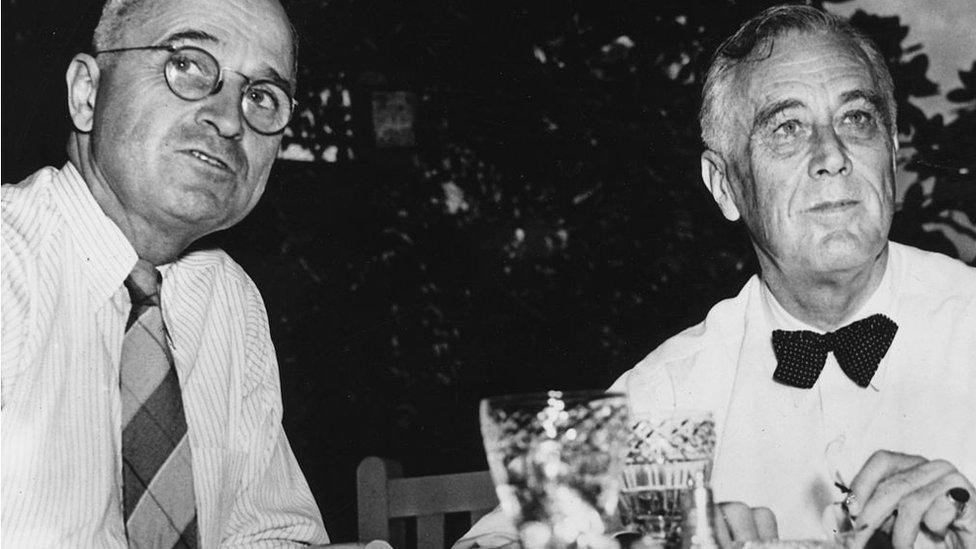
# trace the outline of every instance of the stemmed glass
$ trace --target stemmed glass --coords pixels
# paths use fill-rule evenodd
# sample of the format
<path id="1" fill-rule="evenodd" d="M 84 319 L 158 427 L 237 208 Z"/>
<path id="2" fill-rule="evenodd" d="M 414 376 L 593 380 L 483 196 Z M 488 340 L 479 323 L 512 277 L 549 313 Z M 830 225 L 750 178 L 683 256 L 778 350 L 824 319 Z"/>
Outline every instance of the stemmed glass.
<path id="1" fill-rule="evenodd" d="M 598 391 L 570 392 L 551 391 L 546 393 L 494 397 L 482 400 L 480 410 L 481 428 L 490 470 L 503 512 L 515 523 L 522 544 L 526 549 L 575 547 L 580 548 L 612 547 L 613 541 L 605 535 L 609 518 L 613 516 L 617 507 L 623 461 L 628 435 L 627 401 L 625 395 Z"/>

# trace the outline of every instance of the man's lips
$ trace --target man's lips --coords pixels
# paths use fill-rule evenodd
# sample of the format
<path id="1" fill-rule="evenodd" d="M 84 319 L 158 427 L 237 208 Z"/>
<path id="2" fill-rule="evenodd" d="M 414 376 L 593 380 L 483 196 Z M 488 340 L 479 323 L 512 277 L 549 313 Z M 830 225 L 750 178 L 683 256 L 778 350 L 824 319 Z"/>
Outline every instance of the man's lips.
<path id="1" fill-rule="evenodd" d="M 193 149 L 185 149 L 182 152 L 196 159 L 217 169 L 230 173 L 234 173 L 235 171 L 227 162 L 213 152 L 208 152 L 195 148 Z"/>
<path id="2" fill-rule="evenodd" d="M 837 200 L 820 202 L 807 209 L 808 212 L 813 213 L 825 214 L 840 213 L 856 207 L 859 203 L 857 200 L 845 199 L 843 200 Z"/>

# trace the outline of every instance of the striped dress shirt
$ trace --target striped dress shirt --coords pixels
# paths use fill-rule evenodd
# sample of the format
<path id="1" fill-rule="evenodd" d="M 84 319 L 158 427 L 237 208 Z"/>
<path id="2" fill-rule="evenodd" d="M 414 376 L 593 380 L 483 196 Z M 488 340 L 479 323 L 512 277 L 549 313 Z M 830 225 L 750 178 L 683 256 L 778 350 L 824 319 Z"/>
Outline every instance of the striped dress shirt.
<path id="1" fill-rule="evenodd" d="M 119 359 L 131 301 L 122 283 L 136 262 L 137 254 L 116 225 L 103 214 L 77 170 L 69 163 L 62 169 L 44 168 L 17 185 L 2 187 L 2 390 L 0 395 L 3 547 L 126 547 L 121 496 Z M 277 363 L 262 297 L 245 272 L 222 251 L 194 252 L 162 267 L 162 314 L 171 336 L 171 350 L 180 379 L 189 434 L 201 547 L 275 547 L 328 542 L 321 516 L 284 433 Z"/>

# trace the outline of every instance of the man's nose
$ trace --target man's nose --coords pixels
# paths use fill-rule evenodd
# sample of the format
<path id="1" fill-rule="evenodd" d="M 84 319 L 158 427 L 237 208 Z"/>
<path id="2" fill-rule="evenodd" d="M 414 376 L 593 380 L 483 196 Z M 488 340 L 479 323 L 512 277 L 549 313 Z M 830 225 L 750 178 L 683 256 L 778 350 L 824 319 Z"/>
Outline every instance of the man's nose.
<path id="1" fill-rule="evenodd" d="M 221 82 L 213 94 L 201 100 L 201 105 L 197 113 L 197 122 L 213 127 L 220 136 L 231 139 L 239 139 L 243 136 L 245 123 L 241 107 L 241 92 L 231 83 Z"/>
<path id="2" fill-rule="evenodd" d="M 810 177 L 817 179 L 829 176 L 849 174 L 852 168 L 848 152 L 844 144 L 830 125 L 817 125 L 812 140 L 813 153 L 810 161 L 809 170 Z"/>

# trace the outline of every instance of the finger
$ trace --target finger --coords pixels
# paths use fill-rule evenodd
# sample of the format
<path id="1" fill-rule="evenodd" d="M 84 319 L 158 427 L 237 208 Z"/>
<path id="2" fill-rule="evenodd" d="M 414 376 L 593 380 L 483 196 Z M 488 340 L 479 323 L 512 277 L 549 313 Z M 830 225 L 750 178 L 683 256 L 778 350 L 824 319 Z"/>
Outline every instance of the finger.
<path id="1" fill-rule="evenodd" d="M 729 529 L 730 537 L 732 541 L 757 541 L 759 537 L 752 511 L 750 507 L 740 502 L 729 502 L 719 504 L 726 518 L 726 522 Z"/>
<path id="2" fill-rule="evenodd" d="M 931 532 L 943 538 L 949 526 L 955 520 L 956 508 L 946 493 L 957 483 L 966 483 L 965 478 L 953 469 L 950 473 L 943 475 L 902 497 L 897 506 L 897 518 L 892 529 L 892 542 L 895 547 L 909 547 L 913 545 L 920 532 L 923 523 L 927 516 L 929 523 L 925 525 Z M 935 533 L 941 531 L 941 535 Z"/>
<path id="3" fill-rule="evenodd" d="M 777 522 L 774 513 L 769 509 L 764 507 L 752 508 L 753 518 L 756 528 L 759 541 L 773 541 L 778 540 L 778 531 Z"/>
<path id="4" fill-rule="evenodd" d="M 920 508 L 921 503 L 904 500 L 911 493 L 945 475 L 955 471 L 954 467 L 946 461 L 936 460 L 923 463 L 890 475 L 876 485 L 869 499 L 861 504 L 862 508 L 856 522 L 859 527 L 867 527 L 856 536 L 859 539 L 867 539 L 896 509 L 899 515 L 895 522 L 896 526 L 903 521 L 913 521 L 918 524 L 928 502 Z"/>
<path id="5" fill-rule="evenodd" d="M 880 450 L 871 455 L 851 482 L 849 495 L 846 501 L 846 506 L 851 516 L 856 518 L 860 516 L 864 505 L 871 497 L 878 484 L 891 475 L 916 466 L 928 461 L 920 456 L 903 454 L 882 450 Z"/>
<path id="6" fill-rule="evenodd" d="M 891 471 L 888 476 L 877 483 L 869 496 L 865 497 L 860 494 L 856 503 L 860 508 L 857 518 L 858 525 L 867 524 L 874 526 L 879 524 L 897 508 L 899 502 L 910 493 L 955 470 L 950 463 L 941 460 L 923 461 L 914 466 Z"/>
<path id="7" fill-rule="evenodd" d="M 974 490 L 973 485 L 960 474 L 946 476 L 945 481 L 933 487 L 934 495 L 930 506 L 924 513 L 922 521 L 927 530 L 940 539 L 945 537 L 951 526 L 963 531 L 976 532 L 976 512 L 972 503 Z M 943 494 L 940 490 L 947 486 L 951 486 Z"/>
<path id="8" fill-rule="evenodd" d="M 716 533 L 720 547 L 725 548 L 730 548 L 732 544 L 731 532 L 728 524 L 728 520 L 725 515 L 724 508 L 724 504 L 721 503 L 716 506 L 716 515 L 715 519 Z"/>
<path id="9" fill-rule="evenodd" d="M 923 514 L 922 523 L 931 533 L 939 538 L 943 538 L 952 524 L 965 515 L 966 508 L 972 498 L 973 486 L 960 474 L 956 473 L 942 478 L 939 483 L 934 483 L 929 487 L 932 492 L 930 505 Z"/>
<path id="10" fill-rule="evenodd" d="M 889 539 L 899 512 L 895 509 L 880 525 L 876 529 L 878 532 L 883 533 L 888 536 Z"/>
<path id="11" fill-rule="evenodd" d="M 957 516 L 955 521 L 951 525 L 949 533 L 954 534 L 958 541 L 957 546 L 972 548 L 976 546 L 976 492 L 972 483 L 970 483 L 966 494 L 961 493 L 958 487 L 950 490 L 950 495 L 957 505 Z"/>

